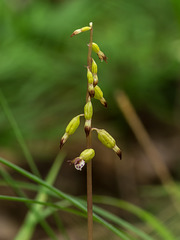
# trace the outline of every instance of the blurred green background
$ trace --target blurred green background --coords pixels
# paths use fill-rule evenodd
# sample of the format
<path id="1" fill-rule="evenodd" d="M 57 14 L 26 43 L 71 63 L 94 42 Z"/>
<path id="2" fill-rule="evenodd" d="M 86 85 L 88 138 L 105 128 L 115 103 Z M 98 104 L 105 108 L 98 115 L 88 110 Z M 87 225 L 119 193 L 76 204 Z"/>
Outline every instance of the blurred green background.
<path id="1" fill-rule="evenodd" d="M 179 134 L 180 100 L 180 72 L 179 68 L 180 56 L 180 6 L 177 0 L 153 0 L 149 1 L 139 0 L 90 0 L 62 1 L 54 0 L 1 0 L 0 5 L 0 87 L 31 151 L 42 172 L 46 172 L 46 168 L 58 151 L 60 139 L 68 122 L 75 116 L 83 112 L 86 92 L 86 70 L 89 34 L 83 33 L 70 39 L 71 33 L 76 29 L 88 25 L 91 20 L 94 25 L 94 40 L 108 57 L 108 64 L 100 62 L 97 56 L 93 53 L 93 57 L 98 64 L 99 85 L 102 89 L 108 104 L 108 109 L 104 109 L 99 102 L 94 101 L 94 116 L 93 125 L 100 128 L 104 128 L 115 136 L 128 162 L 123 163 L 123 174 L 118 175 L 114 181 L 114 165 L 112 169 L 112 173 L 108 173 L 110 164 L 107 159 L 104 170 L 100 166 L 94 168 L 94 178 L 96 182 L 94 192 L 118 195 L 121 188 L 126 198 L 131 198 L 123 188 L 127 183 L 128 168 L 132 158 L 146 159 L 133 134 L 117 105 L 115 97 L 116 91 L 121 89 L 125 91 L 157 146 L 162 153 L 169 167 L 176 179 L 180 179 L 178 159 Z M 0 155 L 10 159 L 22 165 L 24 160 L 14 134 L 2 108 L 0 108 Z M 69 159 L 76 156 L 85 147 L 85 139 L 83 131 L 83 123 L 80 128 L 64 147 Z M 135 166 L 134 178 L 130 183 L 150 183 L 158 181 L 152 170 L 146 170 L 147 159 L 142 165 Z M 94 138 L 94 146 L 97 150 L 97 157 L 103 165 L 102 158 L 107 158 L 109 151 L 104 149 Z M 62 184 L 61 188 L 74 194 L 84 193 L 85 187 L 82 191 L 77 188 L 72 190 Z M 73 173 L 78 180 L 79 176 L 65 162 L 66 177 Z M 101 171 L 104 178 L 98 178 Z M 114 184 L 119 186 L 112 190 Z M 118 168 L 122 168 L 119 162 Z M 84 179 L 82 173 L 80 179 Z M 137 197 L 137 191 L 133 194 Z"/>

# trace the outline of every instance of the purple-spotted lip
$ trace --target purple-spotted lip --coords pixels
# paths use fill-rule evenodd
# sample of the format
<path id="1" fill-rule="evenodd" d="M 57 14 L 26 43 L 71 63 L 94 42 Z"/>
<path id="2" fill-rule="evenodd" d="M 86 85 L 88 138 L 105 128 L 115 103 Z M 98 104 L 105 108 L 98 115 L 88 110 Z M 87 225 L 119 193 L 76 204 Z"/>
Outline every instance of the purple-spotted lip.
<path id="1" fill-rule="evenodd" d="M 74 165 L 76 169 L 81 171 L 85 164 L 85 161 L 82 159 L 79 160 L 74 163 Z"/>

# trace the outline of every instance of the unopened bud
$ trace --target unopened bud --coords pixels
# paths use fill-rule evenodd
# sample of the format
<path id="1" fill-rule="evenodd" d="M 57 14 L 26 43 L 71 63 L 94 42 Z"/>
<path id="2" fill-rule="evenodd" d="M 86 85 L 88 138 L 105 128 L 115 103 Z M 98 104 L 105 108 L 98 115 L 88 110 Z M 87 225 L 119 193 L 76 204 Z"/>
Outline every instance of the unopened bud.
<path id="1" fill-rule="evenodd" d="M 69 135 L 75 134 L 74 133 L 78 127 L 80 123 L 80 115 L 79 115 L 75 117 L 74 117 L 69 123 L 66 128 L 66 133 Z"/>
<path id="2" fill-rule="evenodd" d="M 120 148 L 116 145 L 116 141 L 115 140 L 108 132 L 103 129 L 98 129 L 94 128 L 93 130 L 96 130 L 98 134 L 98 138 L 101 142 L 104 145 L 109 148 L 113 149 L 119 157 L 120 159 L 122 158 L 122 154 Z"/>
<path id="3" fill-rule="evenodd" d="M 87 26 L 85 27 L 83 27 L 80 29 L 75 30 L 71 35 L 72 38 L 74 35 L 80 34 L 79 33 L 87 31 L 91 29 L 91 27 Z"/>
<path id="4" fill-rule="evenodd" d="M 94 97 L 95 93 L 94 85 L 92 84 L 88 84 L 88 90 L 90 97 Z"/>
<path id="5" fill-rule="evenodd" d="M 94 98 L 100 100 L 101 104 L 106 107 L 107 107 L 107 103 L 105 99 L 103 97 L 103 93 L 99 86 L 96 85 L 94 88 L 95 94 L 94 93 Z"/>
<path id="6" fill-rule="evenodd" d="M 92 50 L 96 53 L 98 53 L 100 50 L 99 46 L 95 43 L 93 41 L 92 46 Z"/>
<path id="7" fill-rule="evenodd" d="M 97 74 L 97 65 L 95 61 L 94 60 L 93 58 L 92 61 L 92 74 Z"/>
<path id="8" fill-rule="evenodd" d="M 86 120 L 90 120 L 92 118 L 93 112 L 93 107 L 91 101 L 89 101 L 85 104 L 84 109 L 84 116 Z"/>
<path id="9" fill-rule="evenodd" d="M 112 149 L 114 148 L 116 144 L 115 140 L 108 132 L 103 129 L 97 129 L 98 137 L 98 138 L 101 142 L 102 143 L 107 147 Z"/>
<path id="10" fill-rule="evenodd" d="M 95 43 L 93 41 L 92 46 L 92 50 L 96 53 L 97 53 L 98 56 L 102 63 L 103 59 L 107 64 L 107 58 L 105 54 L 101 51 L 100 50 L 99 46 Z"/>
<path id="11" fill-rule="evenodd" d="M 69 136 L 70 135 L 71 135 L 75 132 L 78 127 L 80 123 L 80 116 L 82 115 L 77 115 L 79 116 L 74 117 L 69 123 L 66 128 L 66 131 L 62 138 L 61 137 L 60 144 L 60 149 L 61 149 L 63 145 L 64 145 L 67 140 Z"/>
<path id="12" fill-rule="evenodd" d="M 87 66 L 87 75 L 88 83 L 91 84 L 93 83 L 93 76 L 91 72 Z"/>

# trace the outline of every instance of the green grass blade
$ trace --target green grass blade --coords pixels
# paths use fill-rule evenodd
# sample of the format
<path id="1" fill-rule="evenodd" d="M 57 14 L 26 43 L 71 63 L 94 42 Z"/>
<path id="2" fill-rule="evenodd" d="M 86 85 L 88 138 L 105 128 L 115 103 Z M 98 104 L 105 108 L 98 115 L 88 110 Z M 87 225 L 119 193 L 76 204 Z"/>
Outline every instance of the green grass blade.
<path id="1" fill-rule="evenodd" d="M 11 168 L 17 172 L 23 175 L 48 189 L 58 197 L 56 198 L 62 198 L 67 200 L 73 205 L 81 210 L 85 213 L 87 213 L 87 210 L 86 205 L 81 204 L 77 199 L 66 194 L 52 186 L 48 184 L 44 181 L 25 170 L 19 167 L 12 163 L 11 163 L 4 159 L 0 157 L 0 163 L 1 163 Z M 129 237 L 120 230 L 108 223 L 100 217 L 95 214 L 94 213 L 93 218 L 94 220 L 100 223 L 113 232 L 118 236 L 122 238 L 122 240 L 130 240 L 130 237 Z"/>
<path id="2" fill-rule="evenodd" d="M 2 169 L 2 167 L 1 165 L 0 172 L 0 173 L 5 180 L 8 185 L 12 187 L 12 188 L 15 192 L 15 193 L 21 197 L 21 198 L 26 199 L 26 195 L 19 187 L 17 182 L 13 179 L 12 178 L 6 171 Z M 40 222 L 41 225 L 44 229 L 48 236 L 52 238 L 52 239 L 56 239 L 56 237 L 53 230 L 52 229 L 47 222 L 46 222 L 43 218 Z M 25 202 L 26 205 L 30 210 L 31 206 L 28 202 Z M 36 214 L 36 217 L 39 218 L 39 213 L 34 211 L 34 214 Z"/>
<path id="3" fill-rule="evenodd" d="M 32 171 L 35 175 L 40 176 L 39 170 L 38 169 L 26 144 L 22 134 L 18 125 L 9 107 L 5 97 L 4 96 L 1 90 L 0 91 L 0 102 L 4 112 L 11 126 L 18 141 L 20 146 L 21 146 L 22 150 L 27 161 Z"/>
<path id="4" fill-rule="evenodd" d="M 20 229 L 15 238 L 15 240 L 19 240 L 24 239 L 22 240 L 27 240 L 31 239 L 32 236 L 37 223 L 38 223 L 39 219 L 37 217 L 36 212 L 38 212 L 42 211 L 42 207 L 44 206 L 37 204 L 39 205 L 34 204 L 28 213 L 25 219 L 23 224 Z M 61 166 L 65 156 L 62 154 L 60 155 L 58 155 L 53 164 L 47 176 L 46 180 L 45 180 L 48 184 L 53 185 L 54 182 Z M 46 201 L 48 197 L 47 193 L 45 193 L 44 188 L 43 186 L 36 197 L 37 202 L 38 201 L 44 202 Z"/>
<path id="5" fill-rule="evenodd" d="M 139 237 L 140 237 L 145 240 L 152 240 L 154 239 L 146 234 L 146 233 L 135 227 L 131 224 L 124 220 L 105 210 L 96 206 L 93 206 L 93 208 L 94 212 L 95 212 L 99 215 L 104 217 L 110 221 L 119 225 L 122 227 L 123 227 L 128 231 L 130 231 L 134 233 Z"/>
<path id="6" fill-rule="evenodd" d="M 117 207 L 122 208 L 132 213 L 138 217 L 145 222 L 154 229 L 155 229 L 157 233 L 161 236 L 163 240 L 172 240 L 176 239 L 176 238 L 171 231 L 168 230 L 166 226 L 165 226 L 154 216 L 150 213 L 130 203 L 115 198 L 103 196 L 93 196 L 93 200 L 96 202 L 111 205 Z"/>

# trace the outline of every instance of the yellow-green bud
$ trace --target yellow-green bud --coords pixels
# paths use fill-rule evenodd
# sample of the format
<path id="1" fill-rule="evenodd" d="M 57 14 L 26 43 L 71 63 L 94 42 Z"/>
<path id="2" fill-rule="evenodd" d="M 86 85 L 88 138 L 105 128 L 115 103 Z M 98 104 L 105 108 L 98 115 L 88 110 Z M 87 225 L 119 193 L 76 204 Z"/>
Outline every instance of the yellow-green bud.
<path id="1" fill-rule="evenodd" d="M 83 32 L 87 31 L 91 29 L 91 27 L 87 26 L 81 28 L 81 32 Z"/>
<path id="2" fill-rule="evenodd" d="M 98 137 L 98 138 L 101 142 L 102 143 L 107 147 L 112 149 L 114 148 L 116 144 L 115 140 L 108 132 L 103 129 L 97 129 Z"/>
<path id="3" fill-rule="evenodd" d="M 91 27 L 87 26 L 85 27 L 83 27 L 80 29 L 75 30 L 71 35 L 72 38 L 74 35 L 80 34 L 79 33 L 87 31 L 91 29 Z"/>
<path id="4" fill-rule="evenodd" d="M 96 85 L 94 88 L 95 94 L 94 93 L 94 98 L 100 100 L 101 104 L 106 107 L 107 107 L 107 103 L 105 99 L 103 97 L 103 93 L 99 86 Z"/>
<path id="5" fill-rule="evenodd" d="M 95 155 L 95 153 L 94 149 L 90 148 L 85 150 L 80 154 L 80 158 L 82 158 L 86 163 L 92 159 Z"/>
<path id="6" fill-rule="evenodd" d="M 98 53 L 100 50 L 99 46 L 95 43 L 93 41 L 92 46 L 92 50 L 96 53 Z"/>
<path id="7" fill-rule="evenodd" d="M 92 46 L 92 50 L 96 53 L 97 53 L 98 56 L 102 63 L 103 59 L 107 64 L 107 58 L 105 54 L 101 51 L 100 50 L 99 46 L 95 43 L 93 41 Z"/>
<path id="8" fill-rule="evenodd" d="M 92 61 L 92 74 L 97 74 L 97 65 L 95 61 L 94 60 L 93 58 Z"/>
<path id="9" fill-rule="evenodd" d="M 93 84 L 93 76 L 90 70 L 89 69 L 88 67 L 87 70 L 87 76 L 88 82 L 89 84 Z"/>
<path id="10" fill-rule="evenodd" d="M 103 93 L 99 86 L 95 86 L 94 90 L 95 92 L 94 98 L 99 100 L 103 97 Z"/>
<path id="11" fill-rule="evenodd" d="M 89 101 L 85 104 L 84 109 L 84 116 L 86 120 L 90 120 L 92 118 L 93 112 L 93 107 L 91 101 Z"/>
<path id="12" fill-rule="evenodd" d="M 80 123 L 80 116 L 79 115 L 75 117 L 74 117 L 69 123 L 66 128 L 66 132 L 68 135 L 72 135 L 76 130 L 78 127 Z"/>
<path id="13" fill-rule="evenodd" d="M 80 123 L 80 116 L 84 115 L 82 114 L 81 114 L 77 116 L 72 119 L 67 126 L 66 129 L 65 133 L 61 139 L 60 144 L 60 149 L 61 149 L 63 145 L 64 145 L 67 140 L 69 136 L 70 135 L 71 135 L 75 132 L 78 127 Z"/>

